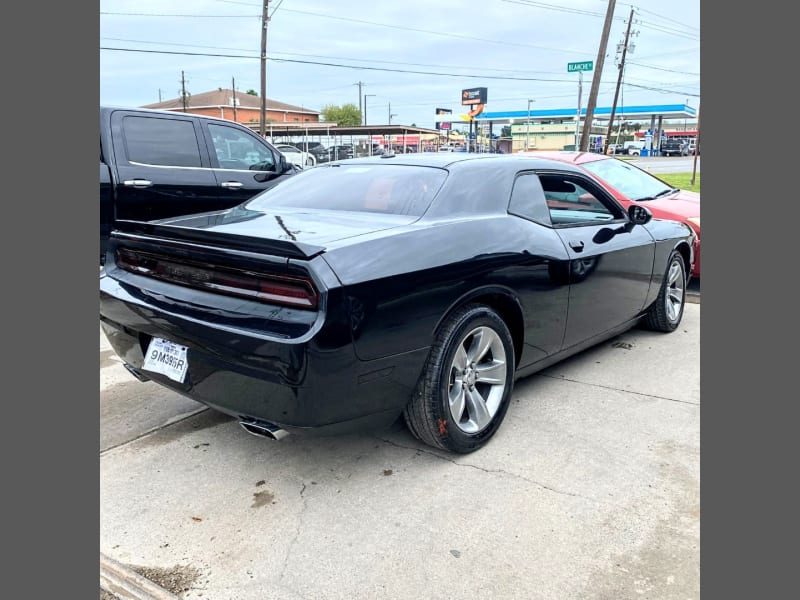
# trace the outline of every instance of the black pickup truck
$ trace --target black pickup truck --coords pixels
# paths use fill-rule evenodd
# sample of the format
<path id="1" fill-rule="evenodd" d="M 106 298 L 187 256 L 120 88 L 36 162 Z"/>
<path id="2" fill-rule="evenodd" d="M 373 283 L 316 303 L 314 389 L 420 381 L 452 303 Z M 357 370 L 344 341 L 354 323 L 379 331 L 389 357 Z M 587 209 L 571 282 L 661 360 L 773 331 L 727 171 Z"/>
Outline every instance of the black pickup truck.
<path id="1" fill-rule="evenodd" d="M 177 112 L 100 106 L 100 261 L 103 265 L 109 235 L 116 220 L 146 221 L 181 215 L 231 208 L 300 171 L 264 139 L 242 125 L 222 119 Z"/>
<path id="2" fill-rule="evenodd" d="M 665 156 L 671 156 L 675 155 L 680 156 L 689 156 L 689 150 L 688 143 L 686 140 L 678 138 L 668 138 L 663 140 L 659 149 L 660 153 Z"/>

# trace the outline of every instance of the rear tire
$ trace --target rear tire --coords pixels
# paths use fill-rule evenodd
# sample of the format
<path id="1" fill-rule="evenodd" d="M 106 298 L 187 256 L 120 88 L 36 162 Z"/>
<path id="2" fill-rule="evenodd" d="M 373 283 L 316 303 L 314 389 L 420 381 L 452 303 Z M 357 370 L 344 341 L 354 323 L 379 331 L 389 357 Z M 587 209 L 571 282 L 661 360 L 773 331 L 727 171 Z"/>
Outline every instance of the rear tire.
<path id="1" fill-rule="evenodd" d="M 658 296 L 647 312 L 644 321 L 645 327 L 652 330 L 664 332 L 672 332 L 677 328 L 681 321 L 685 304 L 686 285 L 687 281 L 685 265 L 682 256 L 677 250 L 672 250 Z"/>
<path id="2" fill-rule="evenodd" d="M 431 446 L 457 453 L 468 453 L 477 450 L 487 443 L 500 427 L 507 411 L 514 384 L 515 361 L 513 340 L 506 324 L 494 310 L 484 305 L 470 304 L 455 311 L 441 325 L 411 400 L 404 411 L 404 418 L 411 433 L 421 441 Z"/>

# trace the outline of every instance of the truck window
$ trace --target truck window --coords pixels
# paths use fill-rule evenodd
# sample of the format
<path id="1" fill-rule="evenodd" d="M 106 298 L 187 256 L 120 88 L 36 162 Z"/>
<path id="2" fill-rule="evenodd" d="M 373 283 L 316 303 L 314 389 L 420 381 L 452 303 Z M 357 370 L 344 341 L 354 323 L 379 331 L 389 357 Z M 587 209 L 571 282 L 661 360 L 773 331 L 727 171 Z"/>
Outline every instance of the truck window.
<path id="1" fill-rule="evenodd" d="M 266 145 L 261 143 L 251 135 L 228 126 L 208 123 L 208 129 L 220 168 L 224 169 L 274 171 L 275 161 L 273 154 Z"/>
<path id="2" fill-rule="evenodd" d="M 201 167 L 200 149 L 193 123 L 189 121 L 135 116 L 125 116 L 122 122 L 123 133 L 128 161 L 149 165 L 189 167 Z"/>

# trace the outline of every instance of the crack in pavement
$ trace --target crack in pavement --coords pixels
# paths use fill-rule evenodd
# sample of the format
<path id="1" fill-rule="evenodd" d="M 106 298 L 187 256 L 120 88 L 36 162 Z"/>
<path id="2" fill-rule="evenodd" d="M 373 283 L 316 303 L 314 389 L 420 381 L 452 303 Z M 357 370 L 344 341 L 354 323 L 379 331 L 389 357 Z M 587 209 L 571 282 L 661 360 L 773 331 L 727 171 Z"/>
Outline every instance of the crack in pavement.
<path id="1" fill-rule="evenodd" d="M 297 516 L 297 522 L 295 535 L 289 544 L 286 551 L 281 571 L 278 578 L 278 583 L 282 582 L 284 577 L 293 548 L 300 536 L 302 525 L 302 518 L 308 507 L 307 500 L 303 495 L 307 485 L 303 482 L 300 494 L 303 506 Z"/>
<path id="2" fill-rule="evenodd" d="M 412 450 L 426 454 L 461 467 L 469 467 L 487 473 L 505 475 L 522 480 L 546 490 L 557 494 L 580 498 L 594 502 L 600 502 L 599 500 L 578 494 L 557 489 L 528 478 L 524 476 L 506 471 L 502 469 L 488 469 L 473 464 L 457 462 L 453 459 L 440 455 L 432 451 L 419 447 L 411 447 L 402 445 L 383 438 L 374 438 L 396 447 L 408 450 Z"/>
<path id="3" fill-rule="evenodd" d="M 373 438 L 395 447 L 408 450 L 414 450 L 453 464 L 458 466 L 469 467 L 491 474 L 507 475 L 513 478 L 519 479 L 556 494 L 580 498 L 589 501 L 594 502 L 603 506 L 613 506 L 617 509 L 642 519 L 649 515 L 639 512 L 631 507 L 623 506 L 616 502 L 599 499 L 557 489 L 546 485 L 521 475 L 509 472 L 502 469 L 488 469 L 469 463 L 459 463 L 454 460 L 421 447 L 413 447 L 407 446 L 382 438 Z"/>
<path id="4" fill-rule="evenodd" d="M 545 374 L 541 374 L 540 376 L 549 378 L 560 381 L 567 381 L 594 387 L 641 396 L 658 399 L 695 406 L 700 406 L 700 402 L 694 402 L 672 398 L 630 390 L 621 389 L 614 387 L 601 384 L 586 382 L 569 378 L 562 376 L 557 376 Z"/>

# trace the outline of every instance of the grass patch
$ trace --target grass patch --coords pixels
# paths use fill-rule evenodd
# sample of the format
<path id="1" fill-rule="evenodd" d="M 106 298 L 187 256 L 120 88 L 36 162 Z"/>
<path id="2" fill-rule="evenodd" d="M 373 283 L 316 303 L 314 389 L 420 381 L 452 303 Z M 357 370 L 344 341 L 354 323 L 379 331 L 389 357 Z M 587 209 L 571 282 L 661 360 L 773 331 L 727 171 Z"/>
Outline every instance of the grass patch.
<path id="1" fill-rule="evenodd" d="M 700 174 L 698 171 L 696 174 L 694 185 L 691 185 L 692 173 L 688 172 L 689 173 L 658 173 L 654 175 L 671 185 L 680 189 L 687 190 L 700 193 Z"/>

